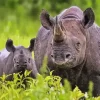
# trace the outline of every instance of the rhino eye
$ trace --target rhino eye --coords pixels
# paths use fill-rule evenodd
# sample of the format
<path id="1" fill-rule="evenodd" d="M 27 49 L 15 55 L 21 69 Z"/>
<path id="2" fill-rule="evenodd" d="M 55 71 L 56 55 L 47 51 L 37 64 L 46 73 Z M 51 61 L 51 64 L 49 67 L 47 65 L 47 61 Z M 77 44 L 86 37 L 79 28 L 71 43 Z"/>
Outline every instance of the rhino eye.
<path id="1" fill-rule="evenodd" d="M 51 54 L 52 59 L 53 58 L 53 54 Z"/>
<path id="2" fill-rule="evenodd" d="M 49 44 L 52 46 L 52 43 Z"/>
<path id="3" fill-rule="evenodd" d="M 29 57 L 28 60 L 29 64 L 31 60 Z"/>
<path id="4" fill-rule="evenodd" d="M 80 46 L 80 42 L 77 42 L 76 44 L 79 48 Z"/>
<path id="5" fill-rule="evenodd" d="M 80 50 L 80 47 L 81 43 L 80 42 L 76 42 L 76 45 L 75 46 L 78 51 Z"/>
<path id="6" fill-rule="evenodd" d="M 66 53 L 66 58 L 68 58 L 72 55 L 69 53 L 67 55 Z"/>
<path id="7" fill-rule="evenodd" d="M 16 63 L 16 59 L 15 58 L 13 59 L 14 63 Z"/>

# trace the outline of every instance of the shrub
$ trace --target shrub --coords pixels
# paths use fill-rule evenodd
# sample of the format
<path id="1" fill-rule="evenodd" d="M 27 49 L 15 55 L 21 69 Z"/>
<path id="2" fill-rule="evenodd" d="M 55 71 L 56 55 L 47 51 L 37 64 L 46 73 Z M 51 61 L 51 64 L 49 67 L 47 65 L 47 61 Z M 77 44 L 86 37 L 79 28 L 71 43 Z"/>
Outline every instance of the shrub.
<path id="1" fill-rule="evenodd" d="M 19 72 L 18 74 L 14 74 L 14 80 L 12 81 L 5 81 L 6 75 L 4 75 L 1 77 L 0 86 L 0 100 L 80 100 L 78 99 L 84 96 L 85 96 L 87 100 L 100 100 L 100 97 L 95 98 L 90 95 L 89 96 L 86 92 L 85 94 L 81 92 L 77 86 L 76 87 L 72 92 L 70 86 L 69 81 L 65 80 L 65 84 L 63 87 L 62 85 L 60 81 L 61 81 L 61 78 L 58 76 L 53 76 L 51 71 L 50 74 L 50 75 L 45 77 L 45 79 L 42 75 L 38 74 L 36 79 L 31 79 L 33 78 L 28 77 L 29 72 L 27 70 L 25 73 L 25 77 L 23 80 L 21 74 L 19 79 L 19 76 L 18 78 Z M 27 85 L 28 85 L 25 89 L 25 84 L 24 86 L 23 81 L 25 79 L 27 79 Z M 20 87 L 17 86 L 20 84 Z M 82 98 L 81 100 L 83 100 Z"/>

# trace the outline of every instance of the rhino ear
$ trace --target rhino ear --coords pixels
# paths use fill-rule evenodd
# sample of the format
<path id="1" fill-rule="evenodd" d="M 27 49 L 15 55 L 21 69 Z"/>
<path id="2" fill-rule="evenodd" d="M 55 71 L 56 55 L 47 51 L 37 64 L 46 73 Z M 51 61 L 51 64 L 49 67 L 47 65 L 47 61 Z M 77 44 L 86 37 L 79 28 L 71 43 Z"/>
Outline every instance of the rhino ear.
<path id="1" fill-rule="evenodd" d="M 40 17 L 41 22 L 42 26 L 48 30 L 49 30 L 53 27 L 54 23 L 54 19 L 49 16 L 51 15 L 47 14 L 49 13 L 44 10 L 42 10 Z"/>
<path id="2" fill-rule="evenodd" d="M 7 51 L 12 52 L 16 51 L 15 50 L 15 46 L 14 48 L 13 41 L 10 39 L 9 38 L 6 42 L 6 47 Z"/>
<path id="3" fill-rule="evenodd" d="M 87 8 L 83 13 L 83 17 L 84 16 L 82 20 L 82 25 L 83 23 L 84 28 L 88 28 L 93 25 L 95 18 L 95 16 L 93 10 L 91 8 Z"/>
<path id="4" fill-rule="evenodd" d="M 32 38 L 30 41 L 30 46 L 27 48 L 32 52 L 34 49 L 35 38 Z"/>

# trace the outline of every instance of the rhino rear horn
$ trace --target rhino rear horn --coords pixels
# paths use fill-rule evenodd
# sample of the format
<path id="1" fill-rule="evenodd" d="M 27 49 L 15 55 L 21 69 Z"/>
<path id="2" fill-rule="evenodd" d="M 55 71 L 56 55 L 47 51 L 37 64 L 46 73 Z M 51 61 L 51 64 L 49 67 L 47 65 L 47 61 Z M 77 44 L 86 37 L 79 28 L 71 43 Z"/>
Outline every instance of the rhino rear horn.
<path id="1" fill-rule="evenodd" d="M 42 11 L 40 17 L 41 22 L 42 26 L 48 30 L 51 30 L 49 29 L 53 28 L 54 23 L 54 19 L 50 17 L 50 16 L 47 11 L 43 10 Z"/>
<path id="2" fill-rule="evenodd" d="M 10 39 L 9 38 L 6 42 L 6 48 L 8 52 L 14 52 L 15 50 L 15 46 L 14 48 L 13 41 Z"/>
<path id="3" fill-rule="evenodd" d="M 93 10 L 91 8 L 87 8 L 83 13 L 83 16 L 82 23 L 84 27 L 84 28 L 88 28 L 93 25 L 95 18 L 95 16 Z"/>

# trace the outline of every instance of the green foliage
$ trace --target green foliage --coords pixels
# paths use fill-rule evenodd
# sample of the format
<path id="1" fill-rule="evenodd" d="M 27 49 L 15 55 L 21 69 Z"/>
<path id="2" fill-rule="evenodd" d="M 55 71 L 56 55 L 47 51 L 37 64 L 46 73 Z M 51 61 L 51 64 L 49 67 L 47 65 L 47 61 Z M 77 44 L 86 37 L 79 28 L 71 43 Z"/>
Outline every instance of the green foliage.
<path id="1" fill-rule="evenodd" d="M 3 13 L 0 16 L 0 17 L 4 18 L 8 15 L 10 14 L 14 15 L 13 14 L 17 16 L 18 17 L 22 17 L 23 15 L 23 17 L 27 16 L 31 16 L 38 20 L 39 20 L 39 15 L 42 9 L 46 9 L 47 10 L 54 15 L 59 13 L 62 10 L 67 8 L 71 6 L 78 6 L 83 10 L 84 10 L 89 7 L 92 7 L 93 8 L 95 12 L 97 22 L 100 18 L 99 13 L 99 7 L 100 9 L 99 3 L 100 5 L 100 0 L 0 0 L 0 13 Z M 99 21 L 98 23 L 100 23 Z"/>
<path id="2" fill-rule="evenodd" d="M 24 77 L 25 75 L 25 78 L 21 77 L 23 76 L 18 73 L 19 74 L 13 74 L 14 78 L 14 80 L 12 81 L 5 81 L 5 78 L 8 77 L 4 75 L 1 77 L 0 86 L 0 100 L 78 100 L 84 96 L 85 96 L 87 100 L 100 100 L 100 97 L 95 98 L 91 97 L 89 97 L 89 95 L 87 93 L 83 94 L 76 85 L 76 88 L 72 91 L 71 91 L 69 83 L 66 79 L 65 81 L 65 85 L 63 87 L 62 85 L 60 81 L 61 81 L 61 78 L 58 76 L 53 76 L 51 71 L 50 74 L 50 75 L 45 77 L 45 79 L 42 75 L 38 74 L 36 79 L 33 79 L 29 77 L 28 76 L 30 72 L 26 71 Z M 27 80 L 27 87 L 25 87 L 25 84 L 23 84 L 24 79 L 25 80 Z"/>
<path id="3" fill-rule="evenodd" d="M 58 14 L 63 10 L 68 8 L 72 6 L 76 6 L 80 7 L 83 11 L 87 8 L 89 7 L 93 8 L 95 15 L 96 18 L 95 19 L 98 25 L 99 23 L 100 25 L 100 17 L 99 13 L 100 5 L 99 7 L 100 1 L 100 0 L 0 0 L 0 31 L 1 35 L 2 33 L 6 34 L 9 30 L 10 34 L 16 34 L 14 33 L 15 31 L 13 30 L 18 30 L 17 32 L 22 35 L 33 35 L 35 36 L 38 31 L 38 30 L 40 26 L 40 21 L 39 17 L 42 9 L 46 9 L 50 14 L 50 15 L 54 16 Z M 3 26 L 5 27 L 2 27 Z"/>

